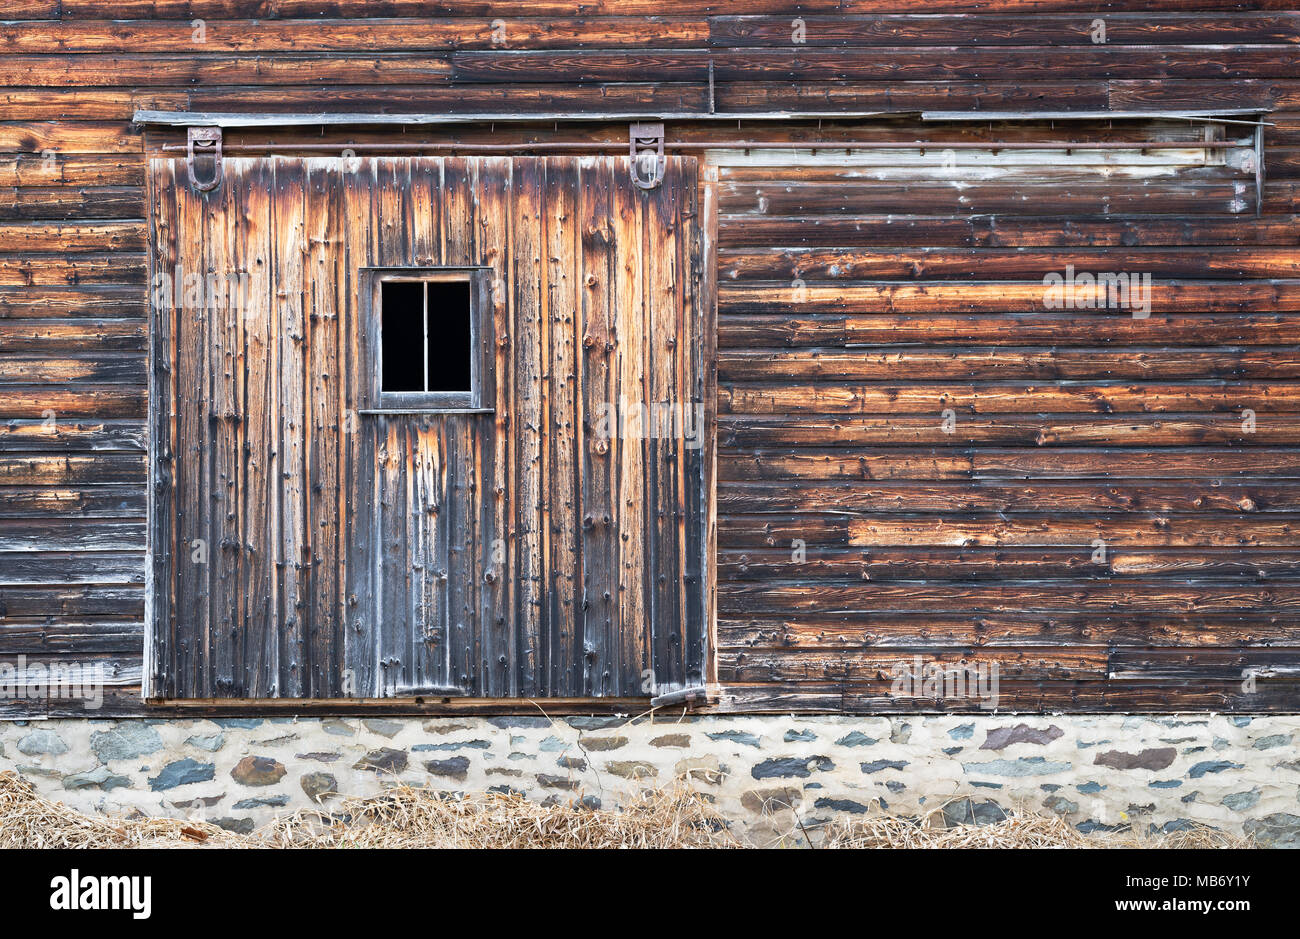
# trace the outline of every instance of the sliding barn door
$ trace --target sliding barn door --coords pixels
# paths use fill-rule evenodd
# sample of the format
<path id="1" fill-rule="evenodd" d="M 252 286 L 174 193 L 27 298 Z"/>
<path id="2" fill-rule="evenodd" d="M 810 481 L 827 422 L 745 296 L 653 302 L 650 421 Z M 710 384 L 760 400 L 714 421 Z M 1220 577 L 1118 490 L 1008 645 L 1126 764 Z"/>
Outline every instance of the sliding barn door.
<path id="1" fill-rule="evenodd" d="M 183 160 L 150 162 L 152 313 L 149 697 L 158 698 L 596 697 L 641 697 L 701 682 L 704 669 L 704 465 L 702 289 L 694 159 L 671 158 L 662 186 L 645 192 L 631 184 L 626 158 L 226 159 L 221 187 L 205 194 L 190 187 Z M 481 272 L 487 310 L 484 408 L 437 411 L 372 407 L 374 335 L 367 335 L 364 294 L 373 269 L 444 268 Z"/>

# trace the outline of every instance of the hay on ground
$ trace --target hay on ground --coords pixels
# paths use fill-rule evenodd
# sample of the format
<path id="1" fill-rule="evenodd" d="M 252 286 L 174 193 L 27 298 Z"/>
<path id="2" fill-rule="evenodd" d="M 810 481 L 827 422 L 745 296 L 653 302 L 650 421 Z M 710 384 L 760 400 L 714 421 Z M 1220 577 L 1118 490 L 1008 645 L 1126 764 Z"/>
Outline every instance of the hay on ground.
<path id="1" fill-rule="evenodd" d="M 137 816 L 117 818 L 85 813 L 39 796 L 31 782 L 12 772 L 0 772 L 0 848 L 244 847 L 364 848 L 745 848 L 707 797 L 681 781 L 669 788 L 643 791 L 619 809 L 591 808 L 576 798 L 563 804 L 538 804 L 512 794 L 483 793 L 460 796 L 436 790 L 397 785 L 375 797 L 343 799 L 329 810 L 303 810 L 281 817 L 248 835 L 235 834 L 205 821 Z M 1059 817 L 1017 812 L 991 824 L 946 826 L 940 806 L 918 819 L 875 812 L 850 821 L 810 827 L 798 822 L 776 845 L 793 846 L 798 836 L 820 848 L 971 848 L 1252 847 L 1250 840 L 1206 828 L 1149 836 L 1131 833 L 1081 833 Z"/>

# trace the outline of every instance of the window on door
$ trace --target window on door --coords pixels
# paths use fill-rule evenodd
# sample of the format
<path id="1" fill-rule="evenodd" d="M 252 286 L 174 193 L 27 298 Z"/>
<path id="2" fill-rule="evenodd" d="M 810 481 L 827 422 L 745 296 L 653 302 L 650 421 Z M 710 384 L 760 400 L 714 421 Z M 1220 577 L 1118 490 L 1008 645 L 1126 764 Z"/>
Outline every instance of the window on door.
<path id="1" fill-rule="evenodd" d="M 411 270 L 373 270 L 369 332 L 371 338 L 372 408 L 383 410 L 423 410 L 478 409 L 486 407 L 482 390 L 486 350 L 482 275 L 479 271 Z"/>

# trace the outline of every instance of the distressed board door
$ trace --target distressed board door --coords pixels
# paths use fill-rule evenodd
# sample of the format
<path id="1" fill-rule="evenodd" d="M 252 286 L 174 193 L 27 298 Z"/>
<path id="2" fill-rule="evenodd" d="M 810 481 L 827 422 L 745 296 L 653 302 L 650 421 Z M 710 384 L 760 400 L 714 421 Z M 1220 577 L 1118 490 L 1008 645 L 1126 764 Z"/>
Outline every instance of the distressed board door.
<path id="1" fill-rule="evenodd" d="M 710 439 L 704 414 L 701 254 L 695 160 L 670 157 L 662 185 L 646 192 L 630 183 L 627 158 L 226 158 L 223 183 L 211 193 L 192 189 L 182 160 L 151 160 L 149 177 L 151 256 L 151 460 L 148 687 L 150 698 L 640 697 L 701 683 L 705 668 L 705 468 Z M 490 307 L 490 408 L 480 413 L 379 413 L 365 406 L 367 355 L 361 296 L 367 268 L 473 267 L 485 271 Z"/>

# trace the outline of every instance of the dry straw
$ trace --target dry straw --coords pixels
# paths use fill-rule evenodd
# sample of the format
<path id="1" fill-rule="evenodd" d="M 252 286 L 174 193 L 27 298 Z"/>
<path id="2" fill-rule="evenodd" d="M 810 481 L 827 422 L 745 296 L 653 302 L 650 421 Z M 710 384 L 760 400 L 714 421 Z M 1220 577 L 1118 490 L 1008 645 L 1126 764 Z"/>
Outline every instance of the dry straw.
<path id="1" fill-rule="evenodd" d="M 486 848 L 746 848 L 708 798 L 682 782 L 669 788 L 642 791 L 617 810 L 588 808 L 577 800 L 567 804 L 537 804 L 516 795 L 488 793 L 459 796 L 436 790 L 398 785 L 375 797 L 342 799 L 332 810 L 299 810 L 247 835 L 234 834 L 207 822 L 141 816 L 121 818 L 85 814 L 37 795 L 34 785 L 11 771 L 0 773 L 0 847 L 94 848 L 99 847 Z M 775 840 L 778 846 L 795 846 L 797 838 L 823 848 L 1216 847 L 1246 847 L 1247 841 L 1206 828 L 1160 836 L 1082 834 L 1058 817 L 1015 812 L 995 824 L 946 827 L 939 808 L 918 819 L 876 813 L 846 823 L 812 827 L 796 823 L 789 835 Z"/>

